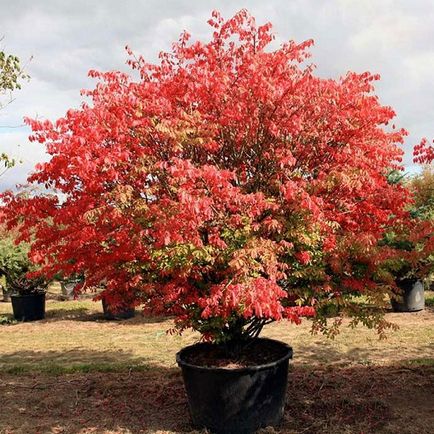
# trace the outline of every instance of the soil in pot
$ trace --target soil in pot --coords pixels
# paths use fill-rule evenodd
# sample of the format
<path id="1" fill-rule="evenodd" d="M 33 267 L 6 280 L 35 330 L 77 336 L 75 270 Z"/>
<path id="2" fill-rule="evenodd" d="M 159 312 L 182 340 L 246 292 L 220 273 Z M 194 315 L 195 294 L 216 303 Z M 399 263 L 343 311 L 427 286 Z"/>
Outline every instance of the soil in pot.
<path id="1" fill-rule="evenodd" d="M 390 299 L 392 307 L 395 312 L 413 312 L 423 310 L 425 306 L 424 287 L 424 283 L 420 280 L 403 280 L 398 283 L 398 287 L 401 289 L 400 297 Z"/>
<path id="2" fill-rule="evenodd" d="M 108 320 L 117 320 L 128 319 L 134 317 L 135 313 L 134 307 L 124 306 L 126 307 L 115 308 L 109 305 L 103 297 L 102 302 L 104 318 Z"/>
<path id="3" fill-rule="evenodd" d="M 255 339 L 240 352 L 236 358 L 228 356 L 224 348 L 206 343 L 201 343 L 184 348 L 177 355 L 177 361 L 182 370 L 192 421 L 197 428 L 206 428 L 216 434 L 250 434 L 263 427 L 279 425 L 283 415 L 287 383 L 289 361 L 292 357 L 292 349 L 284 343 L 268 339 Z"/>
<path id="4" fill-rule="evenodd" d="M 14 318 L 19 321 L 33 321 L 43 319 L 45 318 L 45 292 L 41 292 L 32 294 L 24 295 L 19 295 L 15 294 L 11 295 L 12 306 L 13 310 Z"/>

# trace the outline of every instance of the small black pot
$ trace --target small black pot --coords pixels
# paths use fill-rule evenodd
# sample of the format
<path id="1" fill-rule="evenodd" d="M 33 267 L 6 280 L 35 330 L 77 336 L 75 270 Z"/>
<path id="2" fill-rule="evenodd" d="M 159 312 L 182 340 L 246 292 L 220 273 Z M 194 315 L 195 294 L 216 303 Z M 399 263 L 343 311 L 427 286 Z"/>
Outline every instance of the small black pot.
<path id="1" fill-rule="evenodd" d="M 415 280 L 409 279 L 396 282 L 400 290 L 400 297 L 390 299 L 392 307 L 395 312 L 413 312 L 423 310 L 425 306 L 424 287 L 424 283 L 420 280 Z"/>
<path id="2" fill-rule="evenodd" d="M 16 295 L 12 294 L 11 297 L 14 318 L 19 321 L 33 321 L 43 319 L 45 318 L 45 293 L 43 292 L 36 293 L 27 295 Z"/>
<path id="3" fill-rule="evenodd" d="M 177 363 L 181 367 L 189 404 L 190 413 L 193 424 L 199 428 L 206 428 L 213 433 L 222 434 L 250 434 L 263 427 L 270 426 L 276 426 L 280 423 L 283 416 L 287 383 L 289 361 L 292 357 L 292 348 L 281 342 L 269 339 L 260 340 L 270 342 L 279 347 L 284 355 L 279 359 L 273 362 L 261 365 L 232 369 L 225 368 L 196 366 L 186 362 L 186 356 L 200 346 L 209 346 L 213 344 L 200 343 L 182 349 L 176 356 Z"/>
<path id="4" fill-rule="evenodd" d="M 127 319 L 131 318 L 135 316 L 135 309 L 130 307 L 126 307 L 118 309 L 112 309 L 108 304 L 104 298 L 102 300 L 102 304 L 103 308 L 104 318 L 108 320 L 116 320 Z"/>

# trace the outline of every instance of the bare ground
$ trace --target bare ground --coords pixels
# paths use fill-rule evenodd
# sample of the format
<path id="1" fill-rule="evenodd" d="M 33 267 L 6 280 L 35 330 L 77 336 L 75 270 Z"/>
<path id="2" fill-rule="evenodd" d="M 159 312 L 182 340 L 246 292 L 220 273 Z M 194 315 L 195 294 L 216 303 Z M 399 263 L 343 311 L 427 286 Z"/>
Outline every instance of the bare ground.
<path id="1" fill-rule="evenodd" d="M 74 374 L 55 376 L 45 374 L 3 375 L 0 383 L 1 409 L 1 433 L 42 433 L 181 433 L 194 432 L 189 422 L 188 410 L 181 377 L 177 369 L 155 368 L 145 372 L 137 372 Z M 434 367 L 373 366 L 353 366 L 342 368 L 318 368 L 294 367 L 290 375 L 284 421 L 281 427 L 264 431 L 270 433 L 415 433 L 432 433 L 434 426 L 433 400 L 434 392 Z"/>
<path id="2" fill-rule="evenodd" d="M 51 302 L 47 303 L 47 319 L 39 322 L 0 326 L 0 434 L 64 433 L 183 433 L 194 432 L 190 424 L 186 399 L 179 370 L 173 361 L 176 351 L 199 338 L 192 332 L 180 337 L 165 334 L 172 324 L 170 319 L 143 318 L 139 315 L 130 320 L 119 322 L 103 321 L 99 305 L 89 301 Z M 425 311 L 411 314 L 387 314 L 388 318 L 401 327 L 385 341 L 379 341 L 374 332 L 362 328 L 352 329 L 345 328 L 335 341 L 309 334 L 309 323 L 297 327 L 286 324 L 272 324 L 263 334 L 291 343 L 295 353 L 289 380 L 287 405 L 282 427 L 263 431 L 269 433 L 434 433 L 434 310 L 429 306 Z M 10 305 L 0 303 L 0 314 L 9 319 Z"/>

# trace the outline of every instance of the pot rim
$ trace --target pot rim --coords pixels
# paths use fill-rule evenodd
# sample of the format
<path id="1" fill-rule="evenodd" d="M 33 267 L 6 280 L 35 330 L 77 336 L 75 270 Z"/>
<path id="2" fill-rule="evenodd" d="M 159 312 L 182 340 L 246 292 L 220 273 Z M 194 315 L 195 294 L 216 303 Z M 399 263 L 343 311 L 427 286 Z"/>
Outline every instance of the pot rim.
<path id="1" fill-rule="evenodd" d="M 12 293 L 10 295 L 11 299 L 13 297 L 25 298 L 26 297 L 34 297 L 44 295 L 46 295 L 47 292 L 45 291 L 40 291 L 29 294 L 19 294 L 18 292 Z"/>
<path id="2" fill-rule="evenodd" d="M 398 284 L 403 282 L 414 283 L 421 282 L 422 284 L 425 279 L 420 277 L 408 277 L 406 278 L 399 278 L 395 279 L 396 283 Z"/>
<path id="3" fill-rule="evenodd" d="M 186 367 L 199 371 L 209 372 L 214 371 L 229 373 L 246 373 L 269 369 L 274 367 L 281 363 L 292 359 L 293 353 L 293 349 L 287 344 L 281 341 L 269 338 L 255 338 L 255 340 L 270 341 L 278 344 L 287 350 L 287 354 L 272 362 L 263 364 L 236 368 L 217 367 L 207 366 L 201 366 L 192 364 L 185 361 L 182 358 L 185 353 L 191 349 L 199 346 L 208 345 L 213 345 L 205 342 L 199 342 L 185 347 L 176 353 L 176 362 L 181 368 Z"/>

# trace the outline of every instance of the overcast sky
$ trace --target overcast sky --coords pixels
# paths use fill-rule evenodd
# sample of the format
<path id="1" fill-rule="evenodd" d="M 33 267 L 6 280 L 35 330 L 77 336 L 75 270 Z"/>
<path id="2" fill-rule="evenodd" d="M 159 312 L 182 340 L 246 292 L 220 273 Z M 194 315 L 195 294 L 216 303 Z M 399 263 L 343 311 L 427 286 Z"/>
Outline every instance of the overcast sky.
<path id="1" fill-rule="evenodd" d="M 119 69 L 126 70 L 124 48 L 126 44 L 149 60 L 156 60 L 159 51 L 169 49 L 171 44 L 183 30 L 188 30 L 194 39 L 208 39 L 212 31 L 206 22 L 213 9 L 218 9 L 226 19 L 242 8 L 247 8 L 255 17 L 259 24 L 269 21 L 273 23 L 278 42 L 293 39 L 299 42 L 312 37 L 315 41 L 312 62 L 317 65 L 317 72 L 320 76 L 337 78 L 349 70 L 379 72 L 383 78 L 376 88 L 383 103 L 392 106 L 398 114 L 397 124 L 409 130 L 406 164 L 410 173 L 418 169 L 411 164 L 410 147 L 423 136 L 434 138 L 434 0 L 255 0 L 251 1 L 165 0 L 0 0 L 0 24 L 1 48 L 20 57 L 24 64 L 32 57 L 26 68 L 32 79 L 14 94 L 15 100 L 0 112 L 0 150 L 24 161 L 0 177 L 0 191 L 24 181 L 36 162 L 46 159 L 42 146 L 28 143 L 29 128 L 22 126 L 23 116 L 54 119 L 63 115 L 68 108 L 77 107 L 81 102 L 80 89 L 93 86 L 86 73 L 90 69 L 108 70 Z"/>

